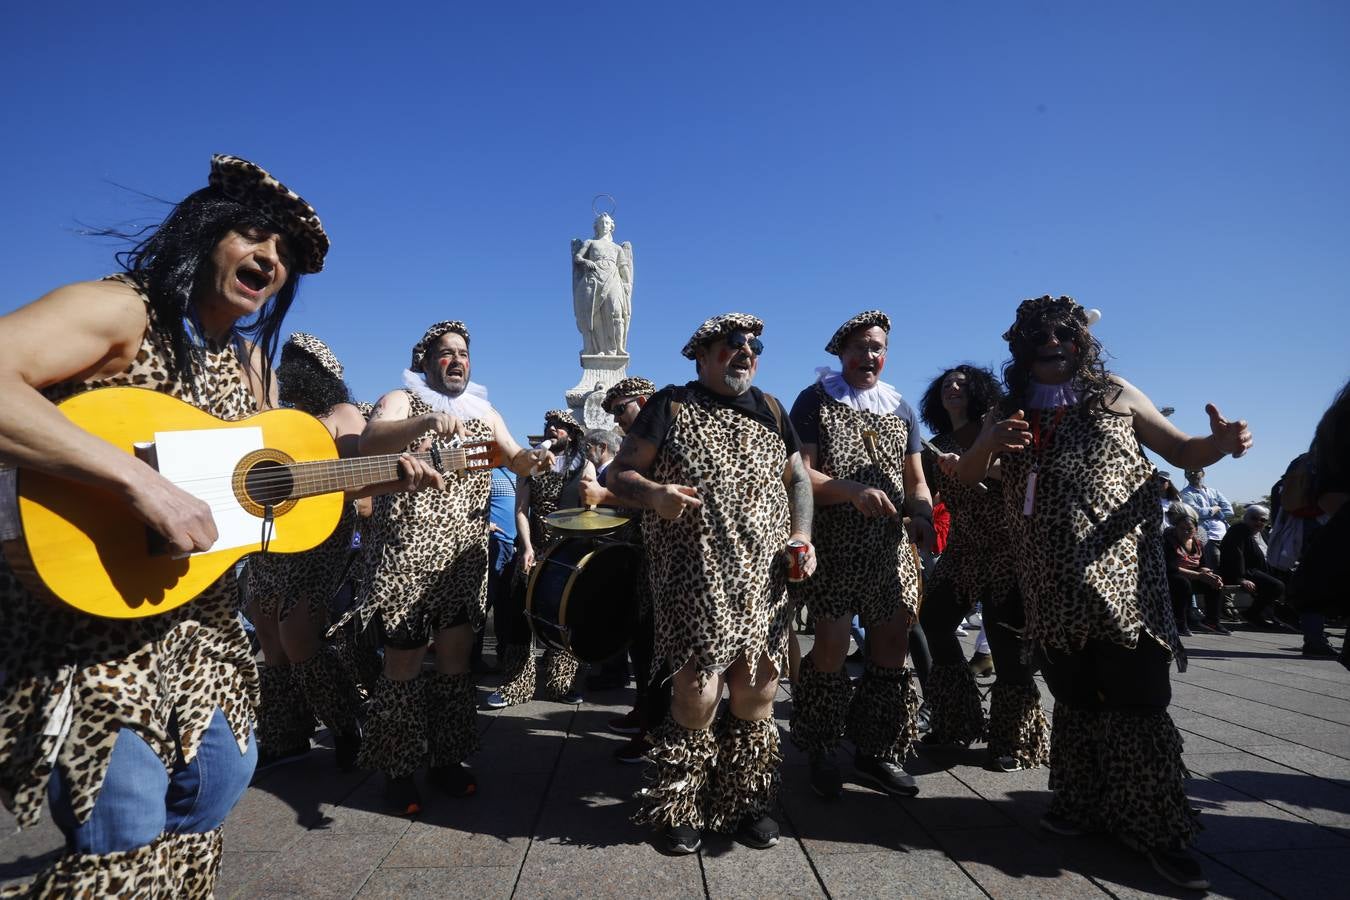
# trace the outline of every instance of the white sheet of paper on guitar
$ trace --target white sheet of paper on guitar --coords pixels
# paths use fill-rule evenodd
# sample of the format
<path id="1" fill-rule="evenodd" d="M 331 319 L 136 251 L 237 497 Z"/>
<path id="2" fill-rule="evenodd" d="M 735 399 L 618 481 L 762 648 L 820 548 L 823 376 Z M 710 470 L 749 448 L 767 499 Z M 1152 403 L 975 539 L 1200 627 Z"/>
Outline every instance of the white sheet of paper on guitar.
<path id="1" fill-rule="evenodd" d="M 262 520 L 248 513 L 235 498 L 232 481 L 235 466 L 248 453 L 263 448 L 262 430 L 256 427 L 155 432 L 156 452 L 159 472 L 185 491 L 201 499 L 211 507 L 219 537 L 210 551 L 259 545 L 262 534 Z M 276 536 L 275 523 L 272 528 L 272 538 Z"/>

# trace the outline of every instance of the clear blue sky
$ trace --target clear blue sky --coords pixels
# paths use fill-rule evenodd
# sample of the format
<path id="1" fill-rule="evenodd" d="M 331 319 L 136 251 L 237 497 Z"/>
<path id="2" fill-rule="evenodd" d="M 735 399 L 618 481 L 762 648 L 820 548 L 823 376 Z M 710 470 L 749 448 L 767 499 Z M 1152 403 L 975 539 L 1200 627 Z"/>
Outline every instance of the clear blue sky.
<path id="1" fill-rule="evenodd" d="M 1106 314 L 1097 331 L 1119 372 L 1176 413 L 1183 430 L 1206 432 L 1205 401 L 1251 421 L 1258 445 L 1245 460 L 1220 463 L 1210 481 L 1237 501 L 1261 495 L 1308 440 L 1316 420 L 1350 370 L 1350 102 L 1350 3 L 1228 2 L 989 2 L 841 4 L 345 4 L 35 3 L 10 9 L 0 73 L 4 118 L 0 244 L 8 285 L 0 310 L 13 309 L 57 285 L 110 272 L 113 246 L 77 233 L 77 223 L 149 222 L 164 211 L 120 186 L 175 201 L 204 183 L 211 152 L 239 154 L 262 164 L 315 204 L 334 242 L 326 271 L 306 281 L 288 325 L 320 335 L 337 350 L 362 400 L 396 387 L 411 345 L 431 321 L 463 317 L 473 332 L 474 372 L 517 434 L 534 431 L 580 375 L 570 296 L 569 239 L 589 235 L 593 194 L 617 197 L 617 238 L 636 245 L 632 372 L 666 383 L 693 377 L 678 348 L 706 315 L 736 309 L 768 320 L 759 385 L 789 401 L 828 359 L 821 348 L 838 323 L 862 308 L 883 307 L 897 321 L 886 378 L 914 401 L 941 367 L 963 360 L 997 366 L 1007 354 L 1000 337 L 1022 297 L 1065 292 Z"/>

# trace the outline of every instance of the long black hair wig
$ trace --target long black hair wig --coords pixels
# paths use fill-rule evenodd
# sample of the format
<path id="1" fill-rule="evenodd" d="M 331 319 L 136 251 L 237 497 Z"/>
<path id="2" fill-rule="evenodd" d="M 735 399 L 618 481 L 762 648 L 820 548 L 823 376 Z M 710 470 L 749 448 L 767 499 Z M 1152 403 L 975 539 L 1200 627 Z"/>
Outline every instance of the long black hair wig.
<path id="1" fill-rule="evenodd" d="M 967 418 L 972 422 L 978 423 L 991 408 L 1000 406 L 1003 399 L 1003 390 L 996 376 L 988 369 L 964 363 L 946 369 L 932 381 L 921 398 L 919 412 L 921 417 L 936 436 L 953 431 L 952 420 L 941 402 L 942 386 L 947 377 L 954 372 L 963 374 L 966 379 Z"/>

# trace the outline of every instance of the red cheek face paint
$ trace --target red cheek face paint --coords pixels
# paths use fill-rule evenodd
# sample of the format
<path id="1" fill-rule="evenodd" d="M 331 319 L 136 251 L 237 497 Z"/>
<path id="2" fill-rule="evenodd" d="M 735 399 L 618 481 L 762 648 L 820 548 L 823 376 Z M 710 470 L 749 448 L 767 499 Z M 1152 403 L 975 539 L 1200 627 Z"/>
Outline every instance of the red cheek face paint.
<path id="1" fill-rule="evenodd" d="M 879 376 L 885 368 L 886 359 L 884 356 L 878 357 L 875 364 L 876 366 L 875 374 Z"/>

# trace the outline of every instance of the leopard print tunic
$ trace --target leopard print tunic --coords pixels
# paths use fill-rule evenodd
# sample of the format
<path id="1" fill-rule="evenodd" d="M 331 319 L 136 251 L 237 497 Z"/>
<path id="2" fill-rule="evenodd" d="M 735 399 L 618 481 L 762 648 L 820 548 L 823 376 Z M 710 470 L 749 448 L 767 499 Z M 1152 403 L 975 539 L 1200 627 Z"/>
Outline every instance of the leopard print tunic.
<path id="1" fill-rule="evenodd" d="M 385 639 L 404 646 L 425 645 L 435 633 L 465 618 L 475 630 L 484 622 L 488 563 L 490 469 L 447 476 L 446 490 L 383 494 L 373 499 L 373 512 L 363 531 L 363 554 L 368 573 L 358 601 L 363 625 L 378 615 Z M 468 441 L 493 439 L 491 424 L 476 418 L 463 423 Z M 406 392 L 410 404 L 409 419 L 433 411 L 412 392 Z M 450 446 L 444 437 L 436 438 L 443 450 Z M 415 448 L 422 438 L 408 446 Z"/>
<path id="2" fill-rule="evenodd" d="M 1145 458 L 1129 417 L 1094 411 L 1083 403 L 1067 410 L 1040 454 L 1032 516 L 1023 515 L 1027 478 L 1039 456 L 1035 449 L 1000 455 L 1004 476 L 1004 509 L 1026 611 L 1026 646 L 1072 652 L 1082 648 L 1089 639 L 1100 639 L 1133 649 L 1143 633 L 1172 652 L 1180 650 L 1167 586 L 1158 511 L 1159 491 L 1150 479 L 1155 467 Z M 1040 420 L 1050 423 L 1056 413 L 1044 410 Z"/>
<path id="3" fill-rule="evenodd" d="M 1016 584 L 1018 566 L 1007 533 L 1001 482 L 995 478 L 986 480 L 987 490 L 982 491 L 942 472 L 940 467 L 934 466 L 931 488 L 940 494 L 951 515 L 951 526 L 945 548 L 935 564 L 929 579 L 929 591 L 935 594 L 940 588 L 950 585 L 957 603 L 964 608 L 972 608 L 977 601 L 995 605 L 1005 599 Z M 939 450 L 960 455 L 966 452 L 951 433 L 946 433 L 933 438 L 932 442 Z"/>
<path id="4" fill-rule="evenodd" d="M 782 553 L 789 536 L 789 505 L 782 474 L 787 461 L 784 440 L 770 428 L 693 390 L 686 395 L 658 452 L 649 478 L 658 483 L 696 486 L 703 505 L 669 521 L 650 510 L 644 511 L 643 532 L 648 553 L 649 581 L 654 600 L 655 660 L 664 661 L 672 674 L 691 661 L 705 680 L 745 657 L 754 678 L 755 662 L 765 655 L 781 672 L 787 651 L 791 613 L 786 594 L 786 566 Z"/>
<path id="5" fill-rule="evenodd" d="M 180 752 L 184 760 L 193 761 L 215 709 L 221 708 L 242 753 L 247 746 L 258 696 L 258 676 L 246 637 L 236 615 L 238 588 L 232 569 L 190 603 L 149 619 L 117 620 L 84 615 L 29 593 L 6 563 L 0 561 L 0 669 L 6 674 L 0 686 L 0 793 L 22 827 L 37 823 L 52 767 L 61 767 L 77 822 L 85 821 L 98 798 L 117 733 L 131 727 L 170 768 Z M 128 369 L 107 379 L 55 384 L 42 392 L 53 403 L 102 386 L 140 386 L 178 397 L 224 420 L 243 418 L 258 410 L 232 345 L 208 343 L 194 365 L 195 393 L 169 369 L 167 340 L 146 299 L 149 326 Z"/>
<path id="6" fill-rule="evenodd" d="M 344 504 L 343 513 L 333 534 L 318 546 L 308 551 L 292 554 L 255 554 L 250 557 L 247 569 L 249 595 L 255 602 L 260 613 L 267 616 L 278 614 L 284 620 L 298 604 L 309 616 L 326 608 L 345 580 L 348 570 L 352 538 L 358 518 L 354 503 Z"/>
<path id="7" fill-rule="evenodd" d="M 818 560 L 817 572 L 794 589 L 815 618 L 840 618 L 859 613 L 865 624 L 888 621 L 902 608 L 911 618 L 917 611 L 919 573 L 906 530 L 898 519 L 866 518 L 850 503 L 816 507 L 813 534 Z M 830 397 L 818 382 L 813 389 L 819 394 L 819 440 L 815 469 L 832 478 L 852 480 L 884 491 L 899 511 L 905 502 L 903 468 L 908 438 L 908 423 L 900 417 L 857 410 Z M 863 430 L 877 431 L 878 462 L 872 461 L 861 438 Z"/>

